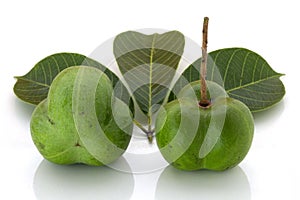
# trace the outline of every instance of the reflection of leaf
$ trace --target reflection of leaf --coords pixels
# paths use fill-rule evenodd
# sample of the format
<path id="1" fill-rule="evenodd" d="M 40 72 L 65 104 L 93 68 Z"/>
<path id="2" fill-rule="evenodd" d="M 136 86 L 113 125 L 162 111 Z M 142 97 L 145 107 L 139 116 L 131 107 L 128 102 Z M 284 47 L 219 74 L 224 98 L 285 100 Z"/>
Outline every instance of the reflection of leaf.
<path id="1" fill-rule="evenodd" d="M 118 77 L 100 63 L 87 57 L 86 56 L 74 53 L 60 53 L 52 55 L 45 58 L 36 64 L 34 68 L 25 75 L 16 77 L 17 81 L 14 87 L 14 91 L 17 96 L 21 99 L 25 101 L 33 104 L 37 104 L 46 98 L 48 93 L 49 88 L 53 80 L 57 75 L 60 72 L 64 69 L 69 67 L 74 66 L 82 65 L 95 67 L 105 72 L 108 77 L 110 78 L 114 85 L 119 81 Z"/>
<path id="2" fill-rule="evenodd" d="M 252 112 L 260 111 L 269 107 L 280 101 L 283 97 L 285 93 L 285 89 L 283 84 L 279 79 L 282 75 L 282 74 L 275 72 L 261 56 L 249 50 L 242 48 L 225 48 L 227 49 L 222 49 L 209 53 L 209 57 L 207 67 L 207 79 L 216 82 L 225 88 L 230 97 L 240 100 L 248 106 Z M 199 71 L 201 59 L 198 59 L 184 71 L 183 76 L 189 82 L 199 80 Z M 182 88 L 182 81 L 177 81 L 176 86 Z"/>
<path id="3" fill-rule="evenodd" d="M 167 96 L 169 90 L 168 88 L 172 80 L 184 49 L 184 37 L 179 31 L 172 31 L 160 34 L 145 35 L 137 32 L 129 31 L 119 34 L 114 41 L 114 53 L 121 72 L 123 75 L 138 105 L 144 113 L 151 117 L 152 113 L 155 112 Z M 156 105 L 158 107 L 152 107 Z"/>

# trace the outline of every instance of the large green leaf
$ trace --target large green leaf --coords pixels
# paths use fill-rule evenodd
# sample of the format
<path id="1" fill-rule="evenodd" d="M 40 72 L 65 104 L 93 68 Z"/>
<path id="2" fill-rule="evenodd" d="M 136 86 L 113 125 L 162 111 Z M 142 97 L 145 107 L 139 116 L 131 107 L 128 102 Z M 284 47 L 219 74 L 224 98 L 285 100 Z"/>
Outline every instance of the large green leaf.
<path id="1" fill-rule="evenodd" d="M 48 93 L 49 88 L 54 78 L 63 70 L 69 67 L 74 66 L 82 65 L 94 67 L 99 69 L 104 72 L 110 79 L 113 83 L 114 87 L 119 81 L 118 77 L 104 66 L 98 62 L 83 55 L 78 54 L 74 53 L 57 53 L 49 56 L 43 59 L 39 62 L 25 75 L 16 77 L 17 81 L 14 87 L 14 91 L 17 96 L 21 99 L 28 103 L 37 104 L 46 98 Z M 124 92 L 124 87 L 120 86 L 118 90 Z M 119 91 L 118 96 L 123 96 Z"/>
<path id="2" fill-rule="evenodd" d="M 172 31 L 161 34 L 155 33 L 156 34 L 147 35 L 137 32 L 129 31 L 117 35 L 114 41 L 114 46 L 113 50 L 120 70 L 123 75 L 126 82 L 130 89 L 137 104 L 145 114 L 149 117 L 157 110 L 169 93 L 169 87 L 181 58 L 183 52 L 185 40 L 183 35 L 177 31 Z"/>
<path id="3" fill-rule="evenodd" d="M 207 79 L 216 82 L 225 88 L 230 97 L 240 100 L 248 106 L 252 112 L 263 110 L 273 105 L 281 100 L 286 92 L 283 84 L 279 78 L 283 75 L 282 74 L 275 72 L 263 58 L 255 52 L 242 48 L 227 48 L 214 51 L 209 53 L 207 67 Z M 199 71 L 201 62 L 201 58 L 197 60 L 184 71 L 183 76 L 187 82 L 191 82 L 199 80 Z M 181 88 L 186 84 L 183 84 L 183 78 L 180 78 L 175 85 L 177 88 Z"/>

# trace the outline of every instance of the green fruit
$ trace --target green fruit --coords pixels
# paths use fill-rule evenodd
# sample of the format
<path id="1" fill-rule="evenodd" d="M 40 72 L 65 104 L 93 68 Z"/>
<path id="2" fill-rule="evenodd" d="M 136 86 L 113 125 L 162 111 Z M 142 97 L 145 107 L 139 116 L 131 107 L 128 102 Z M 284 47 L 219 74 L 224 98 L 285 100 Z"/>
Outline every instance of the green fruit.
<path id="1" fill-rule="evenodd" d="M 195 81 L 187 85 L 181 89 L 177 96 L 177 98 L 186 98 L 193 99 L 199 101 L 201 96 L 200 94 L 201 82 L 199 81 Z M 223 87 L 216 83 L 211 81 L 206 81 L 207 87 L 207 97 L 213 101 L 218 97 L 222 97 L 220 96 L 226 97 L 228 96 L 226 92 Z"/>
<path id="2" fill-rule="evenodd" d="M 65 164 L 82 163 L 90 165 L 100 165 L 107 164 L 119 158 L 126 149 L 130 141 L 132 129 L 132 119 L 127 105 L 113 96 L 113 90 L 111 81 L 104 73 L 97 69 L 89 67 L 80 66 L 75 66 L 64 70 L 54 79 L 49 91 L 47 99 L 42 102 L 38 105 L 33 113 L 31 121 L 31 133 L 33 141 L 41 154 L 49 161 L 59 164 Z"/>
<path id="3" fill-rule="evenodd" d="M 240 101 L 227 97 L 223 97 L 224 94 L 215 98 L 211 105 L 204 107 L 198 106 L 198 101 L 195 101 L 190 98 L 181 98 L 173 101 L 165 105 L 158 114 L 156 121 L 156 138 L 158 146 L 164 158 L 176 168 L 184 170 L 192 170 L 207 169 L 219 171 L 234 167 L 243 160 L 248 152 L 252 142 L 254 127 L 254 123 L 252 115 L 249 109 Z M 218 89 L 216 86 L 214 89 Z"/>

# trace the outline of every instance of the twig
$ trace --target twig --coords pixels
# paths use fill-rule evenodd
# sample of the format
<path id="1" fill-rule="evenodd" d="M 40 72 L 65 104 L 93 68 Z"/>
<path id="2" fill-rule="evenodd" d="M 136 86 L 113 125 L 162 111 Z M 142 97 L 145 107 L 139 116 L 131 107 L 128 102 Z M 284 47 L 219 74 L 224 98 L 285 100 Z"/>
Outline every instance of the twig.
<path id="1" fill-rule="evenodd" d="M 208 31 L 208 26 L 209 18 L 205 16 L 203 24 L 202 39 L 202 56 L 200 73 L 201 91 L 201 98 L 199 104 L 200 106 L 205 107 L 209 105 L 210 103 L 210 102 L 207 97 L 207 86 L 206 82 L 207 64 L 207 55 Z"/>

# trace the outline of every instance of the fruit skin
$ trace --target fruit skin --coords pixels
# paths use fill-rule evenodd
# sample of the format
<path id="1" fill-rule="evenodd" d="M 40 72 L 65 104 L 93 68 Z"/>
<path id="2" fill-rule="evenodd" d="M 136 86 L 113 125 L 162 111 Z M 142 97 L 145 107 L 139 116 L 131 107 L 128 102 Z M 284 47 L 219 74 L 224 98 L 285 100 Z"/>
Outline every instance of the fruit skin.
<path id="1" fill-rule="evenodd" d="M 173 101 L 165 105 L 158 114 L 156 121 L 156 138 L 158 146 L 164 158 L 176 168 L 184 170 L 193 170 L 206 169 L 220 171 L 236 166 L 242 161 L 249 151 L 252 141 L 254 130 L 254 123 L 252 115 L 248 107 L 241 102 L 232 98 L 219 96 L 215 99 L 209 107 L 204 108 L 199 106 L 197 102 L 189 98 L 181 98 Z"/>
<path id="2" fill-rule="evenodd" d="M 93 106 L 97 116 L 98 122 L 109 141 L 123 151 L 113 155 L 106 146 L 98 147 L 104 151 L 99 153 L 107 162 L 107 156 L 111 162 L 118 158 L 126 149 L 132 136 L 126 133 L 132 132 L 132 123 L 127 124 L 126 130 L 121 130 L 117 125 L 113 117 L 112 108 L 112 97 L 113 91 L 111 82 L 105 74 L 99 70 L 94 68 L 81 66 L 75 66 L 63 70 L 54 80 L 51 86 L 48 94 L 48 98 L 41 102 L 36 108 L 33 113 L 30 125 L 32 138 L 34 143 L 42 155 L 49 161 L 59 164 L 69 164 L 80 163 L 98 166 L 103 164 L 100 159 L 91 153 L 81 139 L 74 121 L 74 116 L 73 99 L 76 95 L 74 89 L 75 81 L 79 70 L 84 70 L 87 76 L 100 76 L 97 86 L 96 91 L 90 91 L 95 93 L 95 97 L 94 102 L 86 102 L 88 106 Z M 82 112 L 83 117 L 89 120 L 92 113 L 86 113 Z M 78 87 L 86 87 L 83 89 L 89 92 L 89 85 L 81 85 Z M 122 110 L 126 106 L 119 102 L 117 106 Z M 129 116 L 120 116 L 120 120 L 131 121 L 131 119 L 122 119 Z M 90 133 L 88 129 L 85 133 L 88 137 Z M 91 122 L 90 127 L 95 125 Z"/>
<path id="3" fill-rule="evenodd" d="M 177 98 L 188 98 L 193 99 L 199 101 L 200 99 L 201 93 L 200 95 L 201 82 L 199 81 L 195 81 L 193 82 L 192 82 L 181 89 L 177 96 Z M 207 97 L 213 101 L 218 97 L 224 96 L 222 97 L 228 97 L 228 95 L 223 87 L 216 83 L 211 81 L 206 81 L 207 87 Z"/>

